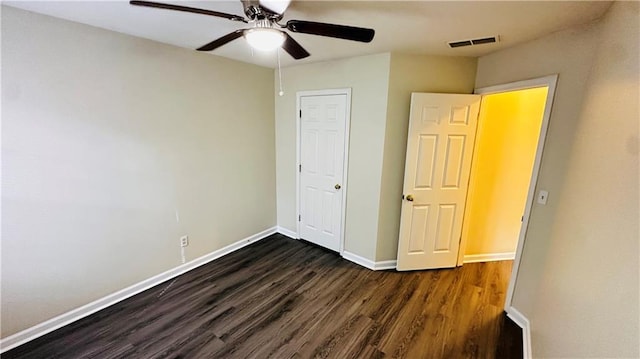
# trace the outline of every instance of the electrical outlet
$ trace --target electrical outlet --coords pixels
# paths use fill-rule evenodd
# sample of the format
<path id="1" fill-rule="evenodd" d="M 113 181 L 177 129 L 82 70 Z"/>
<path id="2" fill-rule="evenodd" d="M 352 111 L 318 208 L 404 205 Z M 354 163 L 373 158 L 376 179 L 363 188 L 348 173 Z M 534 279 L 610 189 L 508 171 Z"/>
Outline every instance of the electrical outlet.
<path id="1" fill-rule="evenodd" d="M 187 235 L 180 237 L 180 243 L 181 247 L 185 247 L 188 246 L 189 242 L 189 239 Z"/>

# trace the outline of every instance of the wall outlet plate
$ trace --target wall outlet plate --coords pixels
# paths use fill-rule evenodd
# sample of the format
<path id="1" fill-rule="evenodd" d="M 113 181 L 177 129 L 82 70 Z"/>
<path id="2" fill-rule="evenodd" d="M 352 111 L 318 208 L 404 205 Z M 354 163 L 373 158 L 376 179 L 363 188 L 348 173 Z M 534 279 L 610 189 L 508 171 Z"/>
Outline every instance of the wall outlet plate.
<path id="1" fill-rule="evenodd" d="M 189 242 L 189 239 L 187 235 L 180 237 L 180 243 L 181 247 L 185 247 L 188 246 Z"/>

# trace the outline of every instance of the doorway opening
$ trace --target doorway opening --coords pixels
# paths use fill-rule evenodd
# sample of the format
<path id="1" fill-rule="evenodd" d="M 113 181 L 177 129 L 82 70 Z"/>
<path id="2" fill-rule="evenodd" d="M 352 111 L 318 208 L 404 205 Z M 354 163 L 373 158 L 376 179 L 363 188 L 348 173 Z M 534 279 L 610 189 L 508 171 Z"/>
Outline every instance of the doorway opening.
<path id="1" fill-rule="evenodd" d="M 468 196 L 458 261 L 459 266 L 464 262 L 467 249 L 476 250 L 494 245 L 495 238 L 507 238 L 515 236 L 517 242 L 508 244 L 515 248 L 515 253 L 497 251 L 496 260 L 500 259 L 500 254 L 509 253 L 514 260 L 504 306 L 505 310 L 516 322 L 520 322 L 511 305 L 529 221 L 536 196 L 537 183 L 558 75 L 551 75 L 545 77 L 477 89 L 474 92 L 482 96 L 480 126 L 488 125 L 478 129 L 478 139 L 474 156 L 472 174 Z M 487 146 L 484 151 L 477 146 L 483 146 L 482 131 L 491 130 L 496 126 L 500 127 L 500 122 L 508 123 L 508 126 L 496 129 L 508 134 L 513 133 L 512 138 L 505 138 L 502 144 L 483 143 Z M 503 226 L 499 229 L 494 229 L 470 218 L 475 211 L 482 210 L 482 201 L 490 199 L 496 208 L 478 216 L 494 226 Z M 501 201 L 500 182 L 511 181 L 516 184 L 511 201 Z M 501 148 L 504 158 L 484 166 L 485 174 L 480 168 L 483 160 L 482 156 L 489 156 L 495 151 L 495 147 Z M 494 232 L 495 236 L 490 243 L 478 243 L 469 237 L 477 230 L 483 235 Z M 483 190 L 477 185 L 476 180 L 487 181 L 487 176 L 500 179 Z M 512 150 L 517 147 L 522 158 L 512 158 Z M 482 115 L 491 116 L 495 113 L 499 121 L 486 120 Z M 518 169 L 518 174 L 510 174 L 509 165 Z M 530 123 L 518 123 L 518 119 L 528 119 Z M 532 131 L 535 133 L 527 135 L 525 131 Z M 507 204 L 504 208 L 500 208 L 500 204 Z M 491 157 L 483 159 L 489 162 Z M 515 218 L 515 224 L 510 220 Z M 512 185 L 507 182 L 505 186 Z"/>
<path id="2" fill-rule="evenodd" d="M 482 96 L 477 139 L 475 146 L 458 258 L 458 267 L 464 263 L 514 259 L 512 267 L 504 305 L 505 312 L 522 330 L 524 357 L 531 357 L 530 336 L 528 319 L 511 306 L 528 226 L 535 199 L 541 205 L 546 204 L 548 192 L 537 188 L 537 183 L 558 75 L 552 75 L 535 79 L 476 89 L 475 93 Z"/>
<path id="3" fill-rule="evenodd" d="M 509 275 L 507 291 L 494 292 L 494 306 L 499 307 L 504 299 L 504 311 L 522 329 L 524 353 L 530 353 L 528 320 L 512 306 L 513 295 L 536 191 L 538 178 L 558 75 L 551 76 L 477 89 L 474 95 L 421 93 L 412 93 L 409 123 L 396 269 L 400 271 L 451 268 L 461 265 L 466 261 L 514 260 L 504 270 L 500 280 L 489 285 L 485 280 L 482 285 L 492 287 L 499 281 L 504 285 Z M 462 235 L 466 233 L 488 233 L 492 237 L 505 233 L 517 238 L 514 255 L 513 242 L 507 250 L 500 248 L 490 255 L 475 253 L 464 258 L 468 247 L 473 248 L 479 245 Z M 489 198 L 497 206 L 509 202 L 502 197 L 506 192 L 512 202 L 508 208 L 487 209 Z M 478 194 L 481 186 L 497 179 L 501 180 L 488 186 L 488 193 Z M 486 228 L 493 226 L 502 226 L 505 218 L 516 219 L 506 228 Z M 479 213 L 475 229 L 469 226 L 470 218 L 474 213 Z M 477 268 L 500 267 L 499 263 L 469 265 Z M 515 182 L 520 184 L 513 193 L 502 189 Z M 546 204 L 548 193 L 540 191 L 539 204 Z M 475 164 L 476 178 L 471 179 L 471 166 Z M 488 130 L 494 138 L 482 139 Z M 467 205 L 468 199 L 477 200 L 478 204 Z M 530 117 L 534 117 L 533 123 L 523 123 Z M 478 119 L 485 123 L 477 130 Z M 519 147 L 525 147 L 528 151 L 515 151 Z M 505 174 L 498 170 L 515 170 Z M 496 117 L 498 121 L 492 122 L 488 117 Z M 468 184 L 475 186 L 470 192 Z M 463 272 L 461 268 L 452 272 Z"/>
<path id="4" fill-rule="evenodd" d="M 417 270 L 455 267 L 471 261 L 514 260 L 505 301 L 505 309 L 509 313 L 522 250 L 535 195 L 536 187 L 557 79 L 557 74 L 546 77 L 477 89 L 474 95 L 419 93 L 412 93 L 398 248 L 397 270 Z M 468 239 L 471 235 L 479 237 L 479 233 L 493 240 L 497 237 L 512 237 L 509 246 L 496 248 L 490 253 L 464 253 L 486 246 Z M 472 163 L 475 167 L 475 178 L 471 179 Z M 517 182 L 514 190 L 506 188 Z M 478 119 L 483 122 L 477 132 Z M 489 203 L 495 207 L 488 210 Z M 508 202 L 510 206 L 500 207 Z"/>
<path id="5" fill-rule="evenodd" d="M 478 125 L 461 238 L 461 248 L 459 252 L 458 264 L 467 263 L 514 259 L 523 217 L 543 116 L 548 88 L 545 86 L 490 94 L 483 96 L 479 115 Z"/>

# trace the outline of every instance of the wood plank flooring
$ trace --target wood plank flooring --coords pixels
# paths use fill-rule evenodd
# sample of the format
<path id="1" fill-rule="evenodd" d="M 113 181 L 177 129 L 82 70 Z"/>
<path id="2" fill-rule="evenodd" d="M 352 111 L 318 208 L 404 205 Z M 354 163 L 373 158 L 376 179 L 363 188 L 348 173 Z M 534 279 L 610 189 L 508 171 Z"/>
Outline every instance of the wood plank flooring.
<path id="1" fill-rule="evenodd" d="M 240 250 L 3 354 L 2 359 L 20 358 L 521 358 L 521 332 L 504 318 L 502 309 L 512 261 L 470 264 L 454 269 L 409 272 L 371 271 L 340 258 L 337 254 L 307 243 L 277 234 Z"/>

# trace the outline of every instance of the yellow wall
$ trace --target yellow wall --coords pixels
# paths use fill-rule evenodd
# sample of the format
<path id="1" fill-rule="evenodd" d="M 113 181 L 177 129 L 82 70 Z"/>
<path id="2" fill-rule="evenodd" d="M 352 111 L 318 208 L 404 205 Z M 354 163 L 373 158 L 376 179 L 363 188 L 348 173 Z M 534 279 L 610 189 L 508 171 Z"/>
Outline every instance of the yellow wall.
<path id="1" fill-rule="evenodd" d="M 514 253 L 516 249 L 534 161 L 547 94 L 547 87 L 530 89 L 490 95 L 483 97 L 479 118 L 479 125 L 471 176 L 470 191 L 463 233 L 466 238 L 465 256 L 504 253 Z"/>

